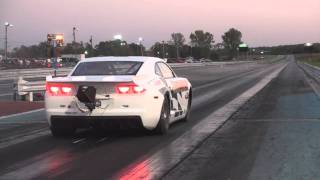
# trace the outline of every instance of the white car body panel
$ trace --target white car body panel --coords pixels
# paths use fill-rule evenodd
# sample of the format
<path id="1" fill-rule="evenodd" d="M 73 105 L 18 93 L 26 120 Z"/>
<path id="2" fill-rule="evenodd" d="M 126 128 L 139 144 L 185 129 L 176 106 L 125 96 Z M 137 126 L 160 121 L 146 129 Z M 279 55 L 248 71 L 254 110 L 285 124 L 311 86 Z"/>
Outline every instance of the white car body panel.
<path id="1" fill-rule="evenodd" d="M 90 112 L 77 98 L 76 96 L 52 96 L 46 93 L 45 98 L 45 104 L 46 114 L 49 125 L 51 125 L 51 118 L 57 116 L 63 116 L 67 120 L 75 116 L 79 117 L 111 117 L 138 116 L 140 117 L 143 125 L 146 129 L 152 130 L 157 126 L 160 116 L 162 105 L 166 94 L 168 94 L 172 105 L 170 113 L 170 123 L 185 117 L 188 105 L 189 95 L 191 88 L 191 84 L 187 79 L 178 77 L 168 78 L 161 77 L 155 73 L 155 64 L 160 63 L 165 63 L 162 59 L 150 57 L 99 57 L 95 58 L 88 58 L 78 63 L 68 76 L 64 77 L 52 77 L 50 76 L 46 78 L 46 83 L 70 83 L 76 85 L 76 86 L 86 84 L 94 85 L 97 89 L 96 99 L 101 102 L 101 107 L 97 107 Z M 143 63 L 136 75 L 113 76 L 109 75 L 105 76 L 72 76 L 74 71 L 80 63 L 92 62 L 95 61 L 141 61 Z M 116 94 L 113 90 L 115 83 L 132 82 L 144 88 L 145 92 L 142 94 Z"/>

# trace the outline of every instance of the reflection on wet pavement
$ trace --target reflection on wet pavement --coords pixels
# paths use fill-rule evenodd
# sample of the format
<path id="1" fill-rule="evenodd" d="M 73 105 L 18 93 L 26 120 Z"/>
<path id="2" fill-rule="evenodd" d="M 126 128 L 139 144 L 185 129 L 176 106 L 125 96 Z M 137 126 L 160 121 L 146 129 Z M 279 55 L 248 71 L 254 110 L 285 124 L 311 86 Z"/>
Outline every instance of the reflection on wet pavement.
<path id="1" fill-rule="evenodd" d="M 8 173 L 3 175 L 0 179 L 6 180 L 9 179 L 31 179 L 36 177 L 46 172 L 50 172 L 50 173 L 54 174 L 54 171 L 58 169 L 60 167 L 73 160 L 72 156 L 69 152 L 62 149 L 57 149 L 59 150 L 54 150 L 47 153 L 46 154 L 29 159 L 13 166 L 6 170 L 10 171 L 12 171 Z M 66 168 L 65 171 L 67 170 Z"/>

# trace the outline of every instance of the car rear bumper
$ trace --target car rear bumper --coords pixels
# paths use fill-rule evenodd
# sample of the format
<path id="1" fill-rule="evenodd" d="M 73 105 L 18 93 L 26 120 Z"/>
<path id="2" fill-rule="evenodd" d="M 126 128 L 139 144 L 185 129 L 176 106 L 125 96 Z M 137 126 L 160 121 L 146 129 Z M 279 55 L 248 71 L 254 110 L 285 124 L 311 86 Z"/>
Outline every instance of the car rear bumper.
<path id="1" fill-rule="evenodd" d="M 50 120 L 52 126 L 60 128 L 72 127 L 77 128 L 86 128 L 97 125 L 100 127 L 117 128 L 139 128 L 143 127 L 143 123 L 142 122 L 141 117 L 137 116 L 52 116 Z"/>
<path id="2" fill-rule="evenodd" d="M 73 121 L 72 122 L 81 124 L 86 121 L 91 122 L 90 120 L 97 121 L 104 121 L 108 123 L 107 121 L 113 121 L 115 120 L 120 122 L 126 122 L 120 120 L 130 120 L 139 118 L 142 123 L 143 127 L 150 130 L 155 128 L 157 125 L 160 117 L 161 105 L 157 105 L 160 107 L 154 106 L 150 106 L 142 108 L 131 108 L 121 109 L 123 108 L 115 109 L 111 109 L 105 110 L 97 109 L 92 112 L 82 112 L 77 109 L 72 109 L 68 110 L 62 109 L 46 109 L 46 113 L 48 122 L 51 126 L 52 119 L 57 119 L 57 116 L 62 125 L 64 121 L 66 123 Z"/>
<path id="3" fill-rule="evenodd" d="M 64 121 L 68 122 L 69 119 L 74 119 L 71 121 L 81 121 L 80 118 L 74 118 L 77 117 L 83 117 L 83 119 L 101 119 L 101 121 L 109 121 L 115 118 L 118 119 L 117 117 L 124 117 L 120 119 L 127 119 L 127 117 L 140 117 L 144 128 L 151 130 L 157 126 L 160 116 L 164 96 L 158 91 L 153 92 L 151 91 L 142 95 L 134 95 L 130 96 L 126 95 L 110 94 L 110 98 L 107 100 L 101 100 L 102 104 L 102 107 L 97 107 L 90 112 L 88 111 L 84 111 L 79 108 L 79 104 L 75 96 L 50 96 L 46 95 L 45 104 L 47 119 L 50 126 L 51 124 L 51 119 L 55 117 L 64 117 L 61 123 Z"/>

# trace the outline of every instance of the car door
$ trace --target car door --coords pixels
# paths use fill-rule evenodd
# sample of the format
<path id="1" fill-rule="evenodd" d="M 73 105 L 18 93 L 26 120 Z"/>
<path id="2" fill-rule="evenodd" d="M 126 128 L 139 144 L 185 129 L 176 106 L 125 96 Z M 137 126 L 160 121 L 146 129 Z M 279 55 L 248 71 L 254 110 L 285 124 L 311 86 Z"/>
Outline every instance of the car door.
<path id="1" fill-rule="evenodd" d="M 171 96 L 171 103 L 172 111 L 174 111 L 174 116 L 176 117 L 183 116 L 187 109 L 188 101 L 187 96 L 188 98 L 188 83 L 184 80 L 186 79 L 177 77 L 170 67 L 166 64 L 161 62 L 158 65 L 165 82 L 170 90 Z"/>

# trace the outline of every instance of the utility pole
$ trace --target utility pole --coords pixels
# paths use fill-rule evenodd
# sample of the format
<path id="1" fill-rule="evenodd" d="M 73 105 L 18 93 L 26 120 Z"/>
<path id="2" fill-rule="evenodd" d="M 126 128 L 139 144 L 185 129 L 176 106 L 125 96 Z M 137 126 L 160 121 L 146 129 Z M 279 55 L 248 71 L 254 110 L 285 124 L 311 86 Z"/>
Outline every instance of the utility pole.
<path id="1" fill-rule="evenodd" d="M 89 41 L 90 45 L 90 47 L 89 52 L 87 49 L 85 52 L 86 57 L 88 54 L 91 56 L 93 55 L 93 38 L 91 34 Z"/>
<path id="2" fill-rule="evenodd" d="M 53 54 L 53 63 L 54 73 L 54 77 L 58 76 L 57 75 L 57 65 L 58 61 L 57 63 L 56 50 L 56 44 L 55 39 L 53 42 L 52 40 L 52 45 L 53 51 L 52 56 Z"/>
<path id="3" fill-rule="evenodd" d="M 74 32 L 78 29 L 75 27 L 73 27 L 73 43 L 77 42 L 76 41 L 76 33 Z"/>
<path id="4" fill-rule="evenodd" d="M 142 43 L 143 39 L 144 38 L 140 37 L 138 39 L 140 47 L 141 55 L 142 57 L 143 55 L 143 47 Z"/>
<path id="5" fill-rule="evenodd" d="M 91 47 L 93 50 L 93 38 L 91 34 L 90 38 L 89 42 L 90 42 Z"/>
<path id="6" fill-rule="evenodd" d="M 7 61 L 7 27 L 9 26 L 5 25 L 5 48 L 4 57 L 6 63 Z"/>
<path id="7" fill-rule="evenodd" d="M 73 49 L 73 54 L 76 54 L 77 53 L 76 50 L 78 46 L 76 43 L 76 31 L 79 30 L 75 27 L 73 27 L 73 43 L 72 41 Z"/>
<path id="8" fill-rule="evenodd" d="M 5 50 L 4 54 L 5 58 L 4 56 L 5 62 L 7 62 L 7 57 L 8 59 L 7 54 L 7 46 L 8 42 L 7 37 L 7 31 L 8 27 L 12 27 L 14 25 L 7 23 L 9 22 L 5 22 L 4 27 L 5 25 Z"/>
<path id="9" fill-rule="evenodd" d="M 163 40 L 162 42 L 162 50 L 163 60 L 165 57 L 165 45 Z"/>

